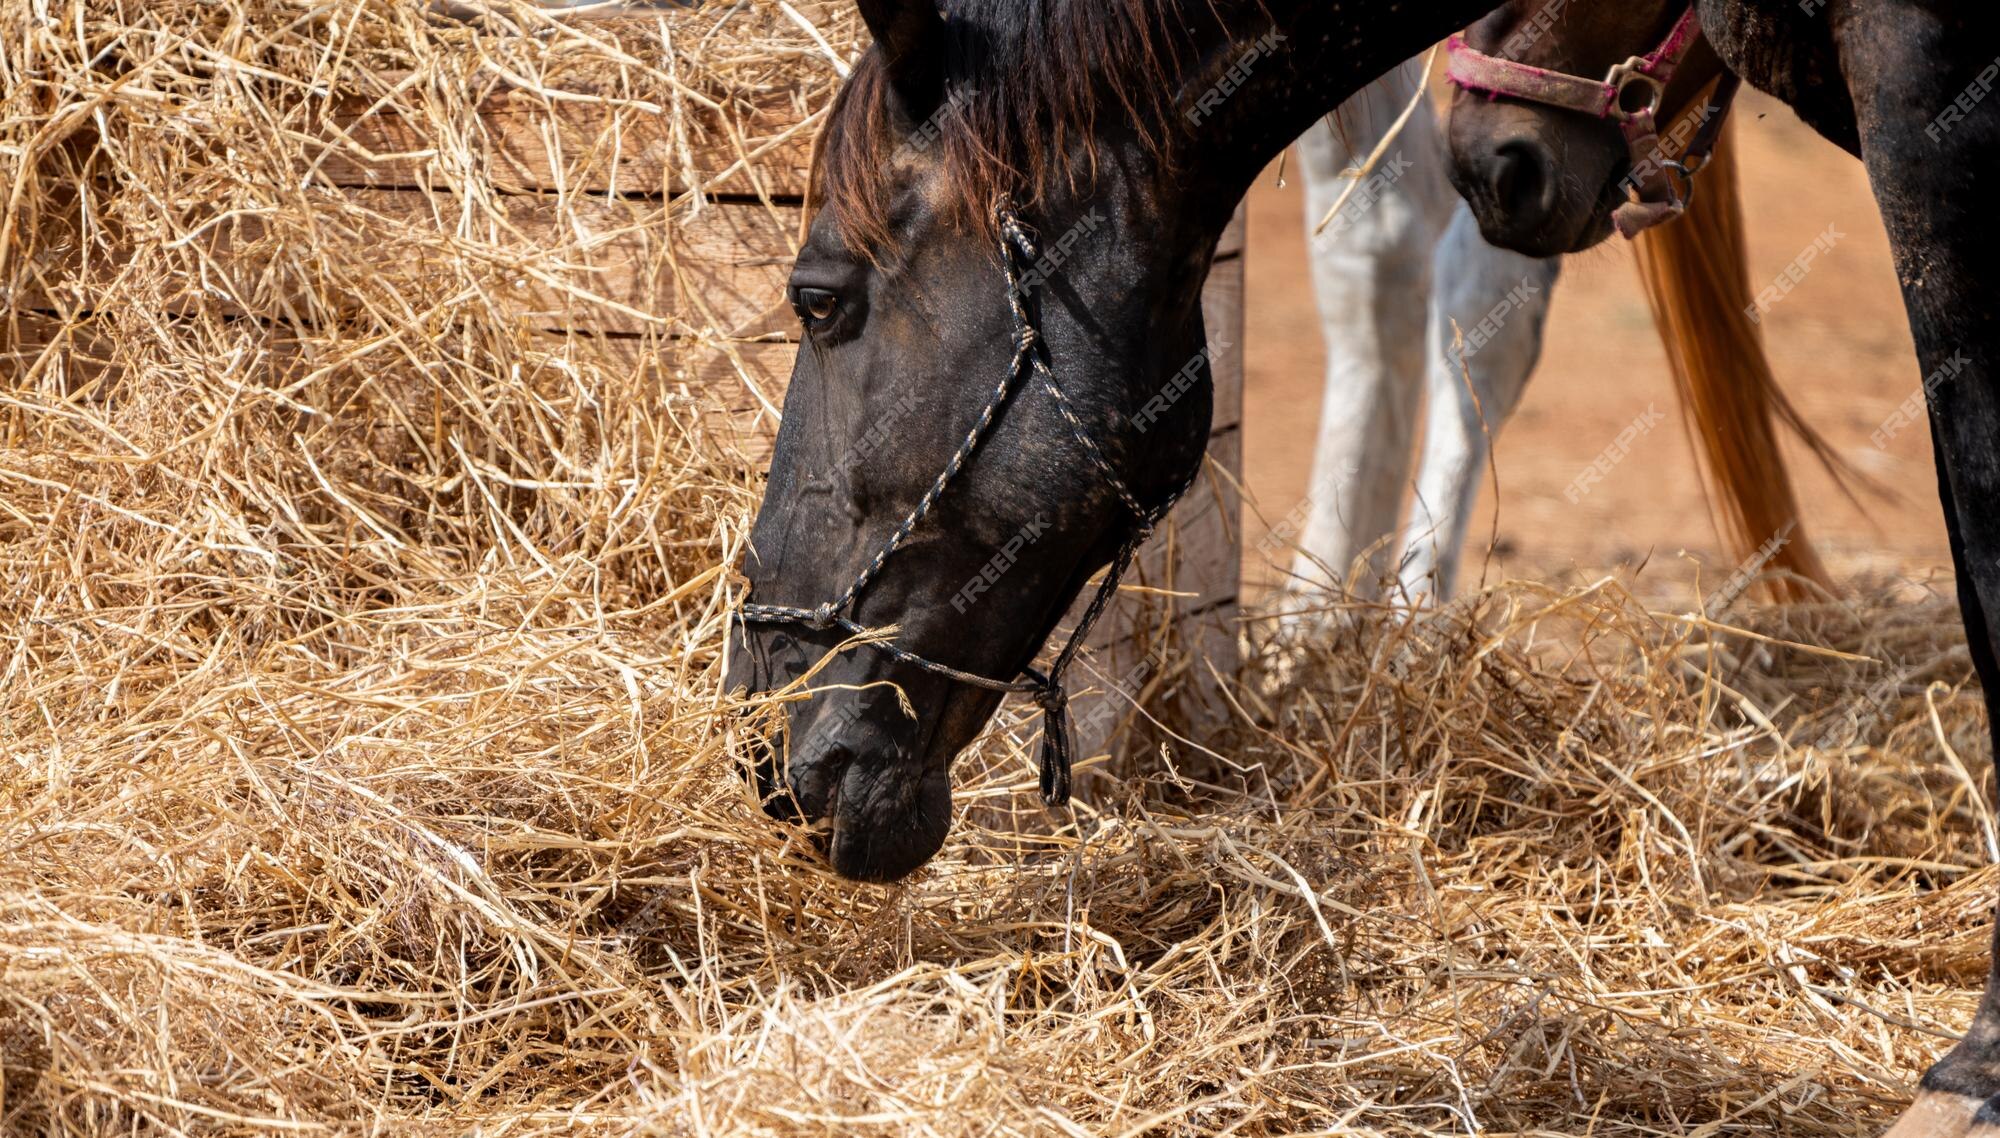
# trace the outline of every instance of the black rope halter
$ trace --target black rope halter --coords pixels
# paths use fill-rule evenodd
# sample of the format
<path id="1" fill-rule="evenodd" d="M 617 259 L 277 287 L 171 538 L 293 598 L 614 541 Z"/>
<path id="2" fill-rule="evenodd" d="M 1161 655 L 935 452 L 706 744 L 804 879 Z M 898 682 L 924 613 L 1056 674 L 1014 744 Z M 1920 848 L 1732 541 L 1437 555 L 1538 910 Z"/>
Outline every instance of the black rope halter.
<path id="1" fill-rule="evenodd" d="M 1047 391 L 1098 473 L 1115 492 L 1134 522 L 1085 612 L 1046 671 L 1023 667 L 1021 679 L 997 680 L 936 662 L 883 640 L 866 642 L 895 660 L 963 684 L 997 692 L 1030 694 L 1045 714 L 1040 762 L 1040 792 L 1046 805 L 1059 808 L 1069 800 L 1073 759 L 1064 675 L 1114 594 L 1139 549 L 1199 474 L 1199 463 L 1186 481 L 1160 504 L 1147 509 L 1113 468 L 1056 379 L 1029 305 L 1027 268 L 1039 262 L 1038 246 L 1005 201 L 995 207 L 1014 326 L 1014 354 L 1010 365 L 940 475 L 840 597 L 811 608 L 744 602 L 738 616 L 747 623 L 798 623 L 817 630 L 837 628 L 860 637 L 871 631 L 844 614 L 926 517 L 979 448 L 992 425 L 1030 374 Z"/>

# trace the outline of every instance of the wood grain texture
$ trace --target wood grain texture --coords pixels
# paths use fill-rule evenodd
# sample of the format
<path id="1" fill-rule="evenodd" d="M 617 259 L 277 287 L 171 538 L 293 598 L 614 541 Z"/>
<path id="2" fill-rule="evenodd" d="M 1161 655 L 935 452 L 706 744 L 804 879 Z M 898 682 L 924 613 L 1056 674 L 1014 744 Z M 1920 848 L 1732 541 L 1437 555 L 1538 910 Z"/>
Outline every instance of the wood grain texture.
<path id="1" fill-rule="evenodd" d="M 520 90 L 498 92 L 479 102 L 477 116 L 454 124 L 385 104 L 348 100 L 329 116 L 321 135 L 325 146 L 308 173 L 324 186 L 442 188 L 478 184 L 509 194 L 590 192 L 671 197 L 692 193 L 768 197 L 797 203 L 806 193 L 813 135 L 821 118 L 807 115 L 789 92 L 771 92 L 735 106 L 727 119 L 693 102 L 681 105 L 691 129 L 677 138 L 671 108 L 661 104 L 582 91 L 562 100 Z"/>

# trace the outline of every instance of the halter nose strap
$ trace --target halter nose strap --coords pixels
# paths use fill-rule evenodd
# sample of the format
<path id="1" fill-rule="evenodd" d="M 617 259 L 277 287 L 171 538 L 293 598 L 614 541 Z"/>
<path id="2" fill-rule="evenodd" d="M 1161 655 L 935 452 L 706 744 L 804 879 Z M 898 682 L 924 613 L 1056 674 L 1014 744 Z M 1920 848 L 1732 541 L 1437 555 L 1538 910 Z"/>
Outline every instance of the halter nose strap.
<path id="1" fill-rule="evenodd" d="M 818 630 L 837 629 L 862 637 L 871 631 L 843 613 L 856 602 L 971 459 L 1021 385 L 1022 376 L 1030 376 L 1048 393 L 1101 478 L 1109 485 L 1133 519 L 1088 607 L 1045 673 L 1028 666 L 1019 679 L 999 680 L 951 667 L 882 640 L 865 642 L 897 661 L 963 684 L 994 692 L 1030 694 L 1044 713 L 1043 742 L 1040 757 L 1040 792 L 1045 804 L 1056 809 L 1068 803 L 1072 783 L 1073 753 L 1064 676 L 1115 593 L 1138 550 L 1199 475 L 1199 462 L 1180 486 L 1156 506 L 1145 507 L 1113 466 L 1055 377 L 1032 312 L 1026 268 L 1040 259 L 1036 242 L 1004 199 L 994 210 L 1014 324 L 1013 361 L 943 471 L 840 597 L 812 608 L 744 602 L 737 614 L 745 623 L 793 623 Z"/>
<path id="2" fill-rule="evenodd" d="M 1613 213 L 1614 226 L 1628 239 L 1684 213 L 1693 191 L 1693 178 L 1711 154 L 1740 83 L 1734 74 L 1726 75 L 1717 88 L 1715 109 L 1677 162 L 1666 159 L 1661 150 L 1658 122 L 1666 89 L 1701 33 L 1698 9 L 1691 3 L 1656 49 L 1613 66 L 1603 80 L 1594 80 L 1473 50 L 1462 31 L 1447 41 L 1448 78 L 1462 89 L 1544 105 L 1617 123 L 1631 159 L 1635 200 L 1621 204 Z M 1647 96 L 1642 105 L 1628 105 L 1627 93 L 1641 89 Z"/>

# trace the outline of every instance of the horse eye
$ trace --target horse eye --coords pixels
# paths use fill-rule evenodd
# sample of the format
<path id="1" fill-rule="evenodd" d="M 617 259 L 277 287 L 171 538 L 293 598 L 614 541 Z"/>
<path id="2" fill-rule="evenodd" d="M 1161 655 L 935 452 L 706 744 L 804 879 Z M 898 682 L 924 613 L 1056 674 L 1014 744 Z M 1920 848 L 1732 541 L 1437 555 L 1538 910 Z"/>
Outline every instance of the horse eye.
<path id="1" fill-rule="evenodd" d="M 822 324 L 833 317 L 839 308 L 840 298 L 832 292 L 816 288 L 799 288 L 794 290 L 793 306 L 800 319 L 809 327 Z"/>

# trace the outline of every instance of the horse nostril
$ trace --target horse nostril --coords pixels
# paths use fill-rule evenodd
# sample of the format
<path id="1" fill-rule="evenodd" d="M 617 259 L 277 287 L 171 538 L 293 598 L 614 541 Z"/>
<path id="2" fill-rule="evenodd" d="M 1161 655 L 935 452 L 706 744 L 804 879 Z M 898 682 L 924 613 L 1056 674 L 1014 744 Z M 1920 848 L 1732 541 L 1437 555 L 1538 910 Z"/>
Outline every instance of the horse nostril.
<path id="1" fill-rule="evenodd" d="M 1492 184 L 1496 203 L 1521 228 L 1534 228 L 1544 222 L 1549 209 L 1548 192 L 1551 182 L 1545 165 L 1535 147 L 1523 141 L 1505 143 L 1496 151 Z"/>

